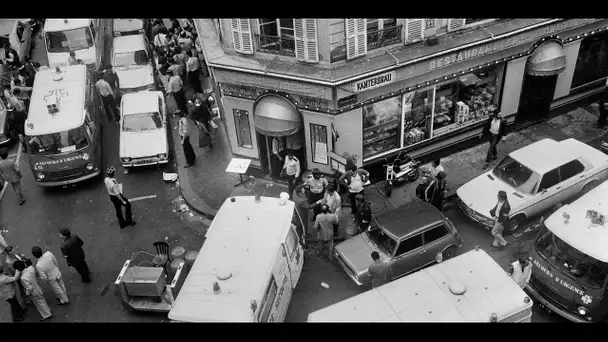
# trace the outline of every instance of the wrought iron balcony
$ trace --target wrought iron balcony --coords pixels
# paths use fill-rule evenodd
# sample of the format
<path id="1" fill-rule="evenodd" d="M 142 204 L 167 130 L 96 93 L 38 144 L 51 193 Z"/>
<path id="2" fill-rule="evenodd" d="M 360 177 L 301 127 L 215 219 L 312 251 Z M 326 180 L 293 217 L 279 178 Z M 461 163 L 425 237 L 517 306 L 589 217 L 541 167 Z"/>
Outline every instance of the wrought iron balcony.
<path id="1" fill-rule="evenodd" d="M 368 51 L 382 47 L 398 43 L 402 41 L 402 24 L 397 26 L 389 27 L 381 30 L 373 31 L 367 33 L 367 47 Z"/>
<path id="2" fill-rule="evenodd" d="M 256 35 L 256 51 L 261 52 L 274 54 L 295 57 L 295 39 L 283 38 L 274 36 L 262 35 Z"/>

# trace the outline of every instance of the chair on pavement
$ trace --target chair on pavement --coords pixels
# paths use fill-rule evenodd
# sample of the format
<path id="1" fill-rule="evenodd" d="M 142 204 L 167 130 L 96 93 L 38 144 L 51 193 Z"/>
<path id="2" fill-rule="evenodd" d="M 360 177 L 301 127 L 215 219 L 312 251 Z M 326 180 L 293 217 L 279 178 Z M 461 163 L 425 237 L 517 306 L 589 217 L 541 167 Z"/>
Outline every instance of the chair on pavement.
<path id="1" fill-rule="evenodd" d="M 154 247 L 156 248 L 157 256 L 158 257 L 163 261 L 159 262 L 159 266 L 162 265 L 167 273 L 168 275 L 169 271 L 168 269 L 167 271 L 167 264 L 171 262 L 169 252 L 169 246 L 167 242 L 162 241 L 158 241 L 153 243 Z"/>

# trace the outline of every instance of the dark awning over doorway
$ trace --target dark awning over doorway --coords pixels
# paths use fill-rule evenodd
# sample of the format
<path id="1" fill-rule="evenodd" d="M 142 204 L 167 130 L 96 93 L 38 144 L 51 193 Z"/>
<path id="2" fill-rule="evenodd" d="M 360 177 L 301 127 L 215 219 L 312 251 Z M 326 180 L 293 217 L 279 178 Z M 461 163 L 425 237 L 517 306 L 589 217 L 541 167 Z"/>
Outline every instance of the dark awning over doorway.
<path id="1" fill-rule="evenodd" d="M 280 97 L 272 95 L 268 95 L 259 100 L 255 107 L 254 114 L 254 120 L 257 132 L 269 136 L 278 136 L 276 137 L 287 136 L 296 133 L 302 127 L 301 117 L 295 106 L 288 101 Z"/>
<path id="2" fill-rule="evenodd" d="M 559 74 L 566 68 L 566 57 L 561 44 L 555 41 L 548 41 L 537 48 L 531 57 L 529 57 L 527 65 L 527 74 L 535 76 L 550 76 Z"/>

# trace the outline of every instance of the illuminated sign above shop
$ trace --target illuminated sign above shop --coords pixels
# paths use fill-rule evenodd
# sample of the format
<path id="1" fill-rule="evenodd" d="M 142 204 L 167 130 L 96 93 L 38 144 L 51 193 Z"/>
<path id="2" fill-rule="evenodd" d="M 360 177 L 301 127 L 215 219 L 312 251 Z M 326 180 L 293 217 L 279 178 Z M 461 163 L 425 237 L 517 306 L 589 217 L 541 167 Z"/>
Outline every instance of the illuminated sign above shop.
<path id="1" fill-rule="evenodd" d="M 396 71 L 385 73 L 371 77 L 358 81 L 353 84 L 353 90 L 356 92 L 360 92 L 369 90 L 383 86 L 391 83 L 395 81 L 396 75 Z"/>

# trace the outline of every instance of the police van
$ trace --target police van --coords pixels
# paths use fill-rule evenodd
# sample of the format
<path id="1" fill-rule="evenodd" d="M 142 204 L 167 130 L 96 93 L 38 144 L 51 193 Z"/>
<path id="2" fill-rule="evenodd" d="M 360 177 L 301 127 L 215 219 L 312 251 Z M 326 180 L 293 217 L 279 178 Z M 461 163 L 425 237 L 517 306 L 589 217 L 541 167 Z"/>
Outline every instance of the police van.
<path id="1" fill-rule="evenodd" d="M 28 115 L 25 125 L 26 140 L 28 144 L 29 162 L 35 179 L 40 186 L 55 186 L 71 184 L 95 177 L 100 174 L 102 160 L 101 141 L 101 113 L 103 108 L 94 86 L 94 80 L 83 64 L 42 70 L 36 74 Z"/>
<path id="2" fill-rule="evenodd" d="M 238 196 L 228 198 L 219 210 L 208 230 L 205 241 L 169 313 L 169 318 L 174 321 L 189 322 L 280 322 L 284 320 L 292 294 L 300 276 L 304 259 L 302 241 L 303 223 L 292 201 L 282 198 L 255 196 Z"/>
<path id="3" fill-rule="evenodd" d="M 477 248 L 466 253 L 368 291 L 328 307 L 312 313 L 308 316 L 308 322 L 530 322 L 531 318 L 532 301 L 526 294 L 485 251 Z"/>
<path id="4" fill-rule="evenodd" d="M 80 59 L 91 69 L 99 69 L 102 65 L 102 59 L 104 48 L 105 27 L 102 23 L 102 19 L 47 19 L 44 26 L 45 38 L 45 45 L 50 67 L 69 65 L 68 64 L 69 53 L 74 50 L 76 59 Z"/>

